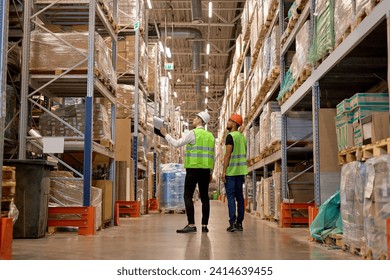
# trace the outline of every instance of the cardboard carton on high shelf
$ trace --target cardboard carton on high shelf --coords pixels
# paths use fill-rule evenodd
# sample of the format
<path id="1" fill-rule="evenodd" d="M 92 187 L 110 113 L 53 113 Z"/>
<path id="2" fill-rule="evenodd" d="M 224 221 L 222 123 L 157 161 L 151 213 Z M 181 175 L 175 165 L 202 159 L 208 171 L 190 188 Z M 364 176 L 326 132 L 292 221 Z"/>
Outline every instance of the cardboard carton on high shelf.
<path id="1" fill-rule="evenodd" d="M 375 143 L 379 141 L 390 137 L 390 127 L 389 112 L 377 112 L 366 117 L 361 120 L 363 136 L 363 144 Z"/>
<path id="2" fill-rule="evenodd" d="M 350 98 L 350 110 L 354 110 L 358 107 L 384 107 L 389 106 L 389 94 L 387 93 L 356 93 L 355 95 Z"/>
<path id="3" fill-rule="evenodd" d="M 368 106 L 370 107 L 362 106 L 358 107 L 353 110 L 354 116 L 353 114 L 353 119 L 352 124 L 355 126 L 361 124 L 361 120 L 366 117 L 374 113 L 379 112 L 389 112 L 389 104 L 385 105 L 379 106 Z"/>

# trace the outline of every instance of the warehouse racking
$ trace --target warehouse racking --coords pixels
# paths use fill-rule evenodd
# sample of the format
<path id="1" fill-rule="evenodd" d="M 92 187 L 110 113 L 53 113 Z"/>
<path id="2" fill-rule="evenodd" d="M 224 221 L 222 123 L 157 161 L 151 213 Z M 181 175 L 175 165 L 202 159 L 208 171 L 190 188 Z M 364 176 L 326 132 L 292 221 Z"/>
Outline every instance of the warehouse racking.
<path id="1" fill-rule="evenodd" d="M 298 154 L 305 160 L 305 153 L 308 157 L 306 171 L 312 169 L 314 174 L 313 182 L 314 186 L 313 198 L 317 207 L 321 205 L 337 188 L 340 178 L 340 170 L 337 159 L 337 151 L 330 160 L 328 156 L 330 152 L 325 138 L 320 136 L 324 131 L 326 120 L 321 123 L 320 119 L 325 116 L 321 108 L 335 108 L 338 103 L 360 91 L 369 91 L 370 89 L 385 90 L 380 86 L 387 76 L 386 18 L 389 10 L 389 1 L 368 1 L 367 6 L 350 23 L 336 44 L 334 49 L 330 50 L 314 64 L 315 67 L 306 68 L 300 77 L 300 81 L 289 94 L 280 101 L 280 109 L 282 117 L 282 134 L 281 149 L 264 155 L 259 154 L 251 155 L 249 161 L 252 174 L 252 182 L 247 182 L 248 188 L 253 188 L 254 211 L 256 208 L 256 186 L 257 176 L 261 174 L 266 178 L 270 172 L 281 165 L 282 179 L 282 199 L 288 199 L 288 191 L 291 181 L 287 173 L 287 166 L 295 157 L 293 150 L 298 150 Z M 258 126 L 260 115 L 269 101 L 275 100 L 286 79 L 285 75 L 291 64 L 291 55 L 296 52 L 296 36 L 307 20 L 310 20 L 310 36 L 313 38 L 316 1 L 297 1 L 295 11 L 299 10 L 287 24 L 288 14 L 294 1 L 268 1 L 270 9 L 268 16 L 263 18 L 263 24 L 259 27 L 258 38 L 253 42 L 251 25 L 255 24 L 255 13 L 251 14 L 260 5 L 258 1 L 255 6 L 247 11 L 247 26 L 241 31 L 244 42 L 240 52 L 235 58 L 236 64 L 233 68 L 227 87 L 221 119 L 225 121 L 229 113 L 238 112 L 245 116 L 243 130 L 247 136 L 249 144 L 255 140 L 249 132 L 252 127 Z M 259 51 L 265 43 L 264 38 L 269 38 L 273 27 L 279 25 L 281 37 L 279 73 L 277 67 L 256 92 L 250 89 L 256 75 L 254 69 L 259 56 Z M 286 140 L 288 126 L 286 122 L 289 112 L 304 110 L 312 113 L 313 128 L 312 132 L 313 144 L 306 147 L 300 151 L 300 147 L 290 149 Z M 219 144 L 221 153 L 226 133 L 220 125 L 221 140 Z M 241 91 L 235 90 L 241 77 L 245 78 Z M 252 103 L 248 101 L 248 96 L 254 95 Z M 334 168 L 326 169 L 333 164 Z"/>

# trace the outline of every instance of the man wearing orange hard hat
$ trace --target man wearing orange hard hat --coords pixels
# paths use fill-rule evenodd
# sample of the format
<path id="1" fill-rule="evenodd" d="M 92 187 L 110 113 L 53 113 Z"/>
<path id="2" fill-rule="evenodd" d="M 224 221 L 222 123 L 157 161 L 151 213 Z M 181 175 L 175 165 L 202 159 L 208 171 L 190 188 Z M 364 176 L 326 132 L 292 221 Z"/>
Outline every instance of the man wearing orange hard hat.
<path id="1" fill-rule="evenodd" d="M 237 114 L 232 114 L 227 123 L 227 129 L 229 132 L 226 138 L 225 146 L 225 152 L 223 165 L 222 180 L 225 184 L 225 188 L 227 197 L 229 214 L 229 226 L 227 229 L 228 232 L 243 231 L 242 223 L 244 219 L 244 201 L 243 190 L 244 176 L 248 174 L 248 170 L 246 154 L 247 144 L 246 139 L 242 133 L 238 131 L 239 126 L 242 126 L 243 121 L 241 115 Z"/>

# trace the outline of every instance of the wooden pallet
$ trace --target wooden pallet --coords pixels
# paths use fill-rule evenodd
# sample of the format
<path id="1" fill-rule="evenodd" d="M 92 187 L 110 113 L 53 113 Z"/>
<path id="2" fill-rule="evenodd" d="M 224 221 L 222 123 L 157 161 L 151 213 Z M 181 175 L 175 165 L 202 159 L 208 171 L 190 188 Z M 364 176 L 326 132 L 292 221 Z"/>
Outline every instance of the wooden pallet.
<path id="1" fill-rule="evenodd" d="M 378 143 L 366 145 L 362 147 L 362 161 L 366 160 L 370 158 L 382 155 L 390 154 L 390 138 L 376 142 Z"/>
<path id="2" fill-rule="evenodd" d="M 366 252 L 365 246 L 359 247 L 353 246 L 355 245 L 347 244 L 343 244 L 343 246 L 341 247 L 343 251 L 347 251 L 354 255 L 361 256 L 363 257 L 365 254 L 365 250 Z"/>
<path id="3" fill-rule="evenodd" d="M 325 238 L 324 242 L 326 243 L 324 244 L 336 246 L 342 248 L 344 245 L 343 239 L 343 235 L 341 234 L 333 234 L 333 233 L 331 234 Z"/>
<path id="4" fill-rule="evenodd" d="M 343 33 L 343 34 L 335 43 L 335 48 L 337 48 L 349 35 L 352 31 L 352 25 L 349 25 Z"/>
<path id="5" fill-rule="evenodd" d="M 341 165 L 355 161 L 360 160 L 362 157 L 362 148 L 360 147 L 355 147 L 345 150 L 339 152 L 338 157 L 338 161 L 340 165 Z"/>
<path id="6" fill-rule="evenodd" d="M 386 254 L 381 254 L 378 258 L 374 259 L 372 251 L 369 247 L 366 251 L 367 252 L 363 255 L 364 259 L 371 260 L 387 260 L 387 258 Z"/>
<path id="7" fill-rule="evenodd" d="M 168 209 L 162 208 L 160 209 L 161 213 L 166 214 L 185 214 L 185 210 L 183 209 Z"/>
<path id="8" fill-rule="evenodd" d="M 110 139 L 105 138 L 101 138 L 101 139 L 94 140 L 94 141 L 107 148 L 110 150 L 114 150 L 114 144 L 112 140 Z"/>

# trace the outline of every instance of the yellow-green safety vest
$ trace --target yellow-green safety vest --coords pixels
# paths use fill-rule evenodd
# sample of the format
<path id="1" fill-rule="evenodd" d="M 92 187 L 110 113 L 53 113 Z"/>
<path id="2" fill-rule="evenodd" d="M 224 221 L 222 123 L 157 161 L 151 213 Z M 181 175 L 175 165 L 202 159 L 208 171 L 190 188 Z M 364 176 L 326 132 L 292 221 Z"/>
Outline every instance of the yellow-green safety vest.
<path id="1" fill-rule="evenodd" d="M 226 176 L 231 176 L 246 175 L 248 174 L 248 170 L 246 154 L 246 149 L 247 145 L 245 137 L 239 132 L 237 131 L 236 131 L 228 133 L 232 136 L 234 145 L 233 151 L 230 158 L 229 164 L 226 171 Z"/>
<path id="2" fill-rule="evenodd" d="M 214 165 L 214 151 L 215 141 L 214 137 L 211 132 L 207 131 L 202 128 L 196 128 L 192 131 L 194 131 L 196 140 L 195 144 L 187 144 L 186 146 L 184 168 L 196 168 L 209 169 L 213 169 Z"/>

